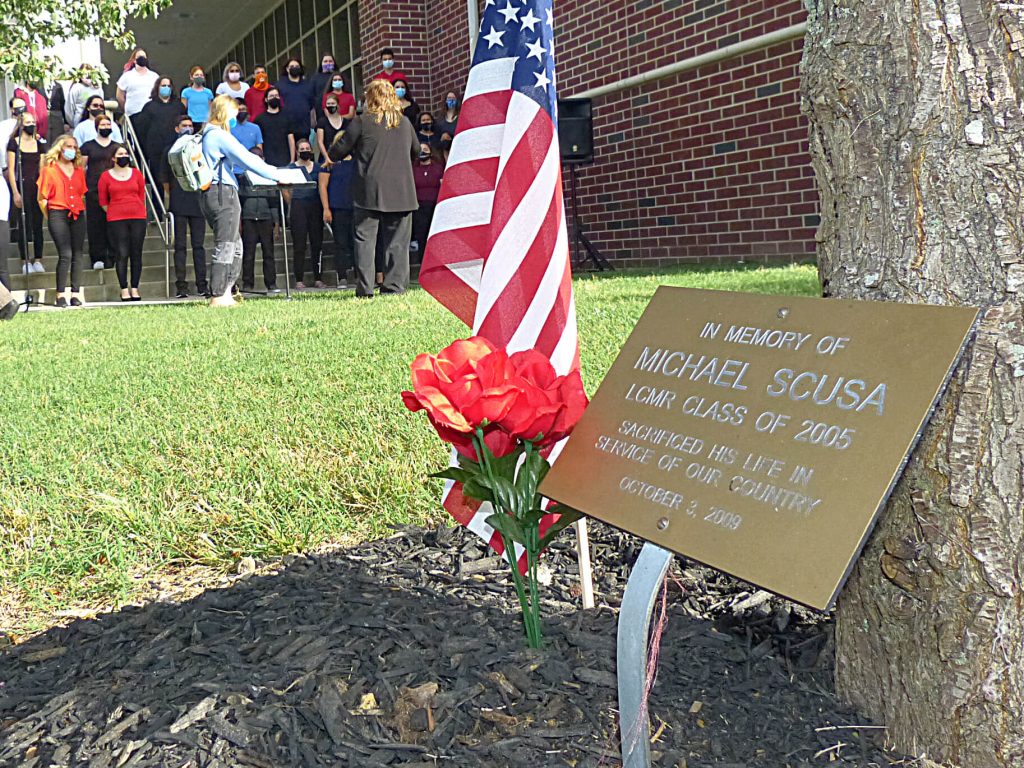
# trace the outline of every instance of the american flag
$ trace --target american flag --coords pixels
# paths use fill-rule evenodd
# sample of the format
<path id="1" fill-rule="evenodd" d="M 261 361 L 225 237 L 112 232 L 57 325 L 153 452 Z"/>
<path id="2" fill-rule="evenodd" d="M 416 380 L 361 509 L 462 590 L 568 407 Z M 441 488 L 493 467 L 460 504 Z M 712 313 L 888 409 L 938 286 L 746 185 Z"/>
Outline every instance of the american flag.
<path id="1" fill-rule="evenodd" d="M 480 335 L 512 352 L 535 348 L 548 356 L 559 375 L 579 367 L 577 333 L 562 190 L 553 51 L 552 0 L 487 0 L 458 124 L 425 250 L 419 284 Z M 485 521 L 492 508 L 462 497 L 460 485 L 449 482 L 445 488 L 444 507 L 460 522 L 502 552 L 501 538 Z"/>

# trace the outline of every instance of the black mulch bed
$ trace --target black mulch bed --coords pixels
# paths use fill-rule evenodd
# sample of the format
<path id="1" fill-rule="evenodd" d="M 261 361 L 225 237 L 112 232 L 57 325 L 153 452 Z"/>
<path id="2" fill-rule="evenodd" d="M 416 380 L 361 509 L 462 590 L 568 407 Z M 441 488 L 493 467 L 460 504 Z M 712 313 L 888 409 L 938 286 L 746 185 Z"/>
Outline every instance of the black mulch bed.
<path id="1" fill-rule="evenodd" d="M 53 629 L 0 655 L 0 766 L 130 768 L 138 766 L 407 766 L 618 766 L 614 664 L 616 608 L 640 542 L 603 526 L 592 525 L 599 610 L 577 610 L 573 536 L 565 535 L 547 560 L 556 573 L 547 595 L 546 649 L 539 653 L 526 650 L 503 564 L 462 529 L 404 530 L 392 538 L 329 555 L 291 558 L 273 573 L 249 576 L 183 604 L 160 602 Z M 833 765 L 888 766 L 897 760 L 881 749 L 882 730 L 873 729 L 832 695 L 830 622 L 712 571 L 679 563 L 672 583 L 659 674 L 650 702 L 656 766 L 772 768 Z"/>

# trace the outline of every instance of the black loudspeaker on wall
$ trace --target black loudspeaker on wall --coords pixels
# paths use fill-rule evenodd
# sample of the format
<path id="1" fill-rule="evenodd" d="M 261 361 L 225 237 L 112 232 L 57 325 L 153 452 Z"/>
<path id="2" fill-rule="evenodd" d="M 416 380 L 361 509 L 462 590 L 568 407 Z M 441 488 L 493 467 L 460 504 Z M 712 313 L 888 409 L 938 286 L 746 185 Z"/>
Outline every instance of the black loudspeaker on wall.
<path id="1" fill-rule="evenodd" d="M 558 101 L 558 132 L 562 162 L 582 164 L 593 162 L 593 138 L 592 101 L 588 99 L 567 99 Z"/>

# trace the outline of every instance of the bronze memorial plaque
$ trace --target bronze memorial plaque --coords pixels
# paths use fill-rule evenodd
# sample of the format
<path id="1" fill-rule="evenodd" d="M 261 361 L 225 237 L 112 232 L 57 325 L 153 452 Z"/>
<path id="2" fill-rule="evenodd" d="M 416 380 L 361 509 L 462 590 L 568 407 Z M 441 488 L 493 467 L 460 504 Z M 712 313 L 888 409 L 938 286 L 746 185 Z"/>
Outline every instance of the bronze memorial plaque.
<path id="1" fill-rule="evenodd" d="M 678 553 L 817 609 L 830 608 L 956 363 L 976 317 L 976 309 L 761 295 L 662 287 L 656 293 L 543 484 L 543 494 Z"/>

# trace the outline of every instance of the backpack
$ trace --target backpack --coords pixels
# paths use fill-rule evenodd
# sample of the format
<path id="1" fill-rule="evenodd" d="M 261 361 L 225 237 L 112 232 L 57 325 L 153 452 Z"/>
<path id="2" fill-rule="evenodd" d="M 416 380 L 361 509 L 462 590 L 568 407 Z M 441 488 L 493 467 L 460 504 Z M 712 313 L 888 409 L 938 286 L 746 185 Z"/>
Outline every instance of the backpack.
<path id="1" fill-rule="evenodd" d="M 214 172 L 207 162 L 203 150 L 205 131 L 199 134 L 191 134 L 179 137 L 170 148 L 168 155 L 168 163 L 175 178 L 183 190 L 187 192 L 207 191 L 214 179 Z"/>

